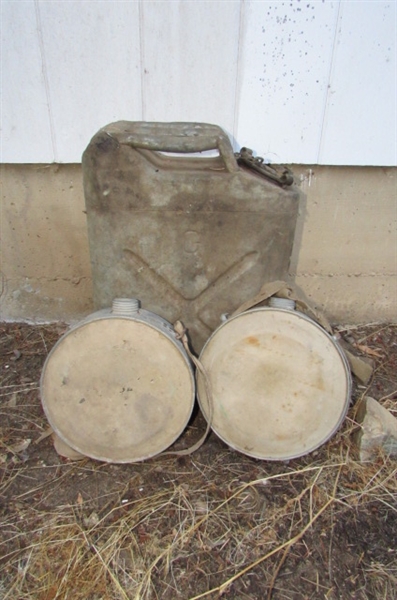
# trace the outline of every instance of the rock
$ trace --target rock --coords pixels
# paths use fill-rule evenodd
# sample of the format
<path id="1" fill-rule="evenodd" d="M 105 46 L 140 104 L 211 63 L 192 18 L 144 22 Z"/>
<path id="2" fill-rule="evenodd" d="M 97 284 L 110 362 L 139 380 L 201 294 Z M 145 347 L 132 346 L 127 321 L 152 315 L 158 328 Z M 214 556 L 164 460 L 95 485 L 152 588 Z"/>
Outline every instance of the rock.
<path id="1" fill-rule="evenodd" d="M 397 458 L 397 419 L 385 408 L 374 399 L 367 396 L 362 399 L 358 408 L 356 419 L 361 425 L 361 430 L 358 435 L 357 441 L 359 449 L 361 461 L 369 461 L 376 456 L 380 448 L 386 455 Z"/>

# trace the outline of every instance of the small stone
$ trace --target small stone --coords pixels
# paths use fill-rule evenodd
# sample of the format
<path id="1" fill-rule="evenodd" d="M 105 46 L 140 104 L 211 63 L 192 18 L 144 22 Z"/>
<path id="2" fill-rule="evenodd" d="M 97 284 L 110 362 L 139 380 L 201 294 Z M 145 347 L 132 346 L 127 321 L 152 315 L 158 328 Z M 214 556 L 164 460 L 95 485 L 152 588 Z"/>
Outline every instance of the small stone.
<path id="1" fill-rule="evenodd" d="M 10 408 L 15 408 L 17 405 L 17 400 L 18 396 L 16 392 L 14 392 L 11 396 L 10 400 L 8 401 L 7 406 Z"/>
<path id="2" fill-rule="evenodd" d="M 19 453 L 25 451 L 31 443 L 31 439 L 26 439 L 21 441 L 10 446 L 9 445 L 9 450 L 14 453 Z"/>
<path id="3" fill-rule="evenodd" d="M 83 519 L 83 522 L 86 528 L 92 528 L 94 527 L 99 523 L 100 519 L 97 513 L 96 512 L 92 512 L 89 516 Z"/>
<path id="4" fill-rule="evenodd" d="M 369 461 L 374 458 L 380 449 L 386 454 L 391 457 L 397 457 L 397 419 L 385 408 L 377 401 L 370 397 L 366 396 L 361 401 L 358 409 L 356 419 L 361 425 L 361 430 L 357 437 L 357 442 L 360 454 L 360 460 L 364 462 Z"/>

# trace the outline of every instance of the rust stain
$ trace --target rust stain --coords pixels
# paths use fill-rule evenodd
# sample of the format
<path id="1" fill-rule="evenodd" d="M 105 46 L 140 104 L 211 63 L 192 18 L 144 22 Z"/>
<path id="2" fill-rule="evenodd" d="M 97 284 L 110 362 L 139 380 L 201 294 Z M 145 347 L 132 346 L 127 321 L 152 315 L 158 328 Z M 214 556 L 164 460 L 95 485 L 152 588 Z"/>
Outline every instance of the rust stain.
<path id="1" fill-rule="evenodd" d="M 250 336 L 246 338 L 246 343 L 257 347 L 260 346 L 260 343 L 257 337 L 253 336 Z"/>

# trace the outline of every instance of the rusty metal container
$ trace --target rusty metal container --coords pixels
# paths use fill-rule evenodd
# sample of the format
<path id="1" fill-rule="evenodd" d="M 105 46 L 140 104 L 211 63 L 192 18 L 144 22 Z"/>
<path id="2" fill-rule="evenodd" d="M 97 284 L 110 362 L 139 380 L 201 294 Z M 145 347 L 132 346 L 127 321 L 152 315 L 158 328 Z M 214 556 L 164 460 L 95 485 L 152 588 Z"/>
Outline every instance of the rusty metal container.
<path id="1" fill-rule="evenodd" d="M 95 308 L 107 307 L 115 296 L 140 297 L 146 307 L 172 322 L 181 318 L 188 328 L 194 348 L 198 352 L 217 325 L 221 314 L 240 305 L 243 300 L 255 294 L 265 282 L 286 277 L 288 269 L 298 211 L 299 193 L 295 185 L 285 188 L 238 164 L 227 136 L 222 129 L 214 125 L 194 123 L 153 123 L 120 121 L 102 128 L 92 139 L 83 155 L 83 171 Z M 218 156 L 194 156 L 190 154 L 213 149 L 218 150 Z"/>

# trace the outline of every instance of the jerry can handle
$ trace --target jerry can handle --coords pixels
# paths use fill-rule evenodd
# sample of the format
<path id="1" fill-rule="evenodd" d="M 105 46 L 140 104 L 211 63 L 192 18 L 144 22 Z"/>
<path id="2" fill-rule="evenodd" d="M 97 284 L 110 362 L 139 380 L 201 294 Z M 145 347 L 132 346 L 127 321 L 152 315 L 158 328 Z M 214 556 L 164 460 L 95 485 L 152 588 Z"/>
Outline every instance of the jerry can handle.
<path id="1" fill-rule="evenodd" d="M 217 149 L 228 171 L 235 172 L 239 169 L 229 138 L 221 128 L 215 125 L 203 123 L 169 122 L 171 123 L 155 122 L 120 122 L 104 129 L 106 133 L 117 139 L 120 144 L 129 145 L 135 148 L 157 151 L 184 153 L 193 153 Z"/>

